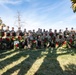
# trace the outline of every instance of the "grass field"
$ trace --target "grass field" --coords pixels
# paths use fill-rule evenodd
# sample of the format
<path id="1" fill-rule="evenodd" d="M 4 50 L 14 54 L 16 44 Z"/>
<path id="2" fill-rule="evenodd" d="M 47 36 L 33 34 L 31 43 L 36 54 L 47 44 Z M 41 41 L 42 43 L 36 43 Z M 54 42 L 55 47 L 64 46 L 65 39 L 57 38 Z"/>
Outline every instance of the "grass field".
<path id="1" fill-rule="evenodd" d="M 25 49 L 17 50 L 19 49 L 15 50 L 1 51 L 0 52 L 0 75 L 76 75 L 76 53 L 75 49 L 59 48 L 57 49 L 50 48 L 46 49 L 32 50 L 23 50 Z"/>

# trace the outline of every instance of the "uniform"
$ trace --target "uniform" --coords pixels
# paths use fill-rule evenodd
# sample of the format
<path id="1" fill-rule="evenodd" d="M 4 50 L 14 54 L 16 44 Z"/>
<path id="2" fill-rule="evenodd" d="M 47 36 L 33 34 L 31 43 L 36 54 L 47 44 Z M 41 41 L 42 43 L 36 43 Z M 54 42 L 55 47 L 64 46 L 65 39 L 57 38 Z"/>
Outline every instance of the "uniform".
<path id="1" fill-rule="evenodd" d="M 67 27 L 66 30 L 64 32 L 64 36 L 65 40 L 69 40 L 68 39 L 70 33 Z"/>
<path id="2" fill-rule="evenodd" d="M 2 29 L 0 29 L 0 49 L 2 49 L 3 39 L 2 38 L 4 35 L 4 30 Z"/>
<path id="3" fill-rule="evenodd" d="M 23 48 L 23 33 L 20 27 L 19 27 L 16 33 L 17 40 L 19 43 L 18 44 L 19 48 Z"/>
<path id="4" fill-rule="evenodd" d="M 10 49 L 11 45 L 11 40 L 9 27 L 8 25 L 7 28 L 4 33 L 5 33 L 5 35 L 3 39 L 4 39 L 7 46 L 7 47 L 5 48 Z"/>
<path id="5" fill-rule="evenodd" d="M 15 33 L 14 28 L 13 26 L 11 32 L 10 30 L 11 42 L 11 49 L 15 48 L 14 47 L 14 43 L 16 35 L 16 31 Z"/>

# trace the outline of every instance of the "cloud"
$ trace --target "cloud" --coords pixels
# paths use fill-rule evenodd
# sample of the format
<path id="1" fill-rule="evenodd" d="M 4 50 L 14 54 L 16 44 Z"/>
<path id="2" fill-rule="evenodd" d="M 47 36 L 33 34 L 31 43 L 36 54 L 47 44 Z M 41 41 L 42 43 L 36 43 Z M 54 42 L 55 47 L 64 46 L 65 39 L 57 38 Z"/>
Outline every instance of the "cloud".
<path id="1" fill-rule="evenodd" d="M 67 2 L 65 1 L 63 1 L 61 2 L 58 4 L 59 3 L 50 4 L 48 3 L 42 4 L 42 2 L 37 3 L 34 5 L 33 3 L 32 6 L 33 7 L 29 8 L 30 9 L 23 14 L 23 16 L 24 14 L 26 18 L 25 19 L 27 20 L 24 20 L 28 23 L 24 26 L 28 29 L 36 29 L 37 31 L 37 28 L 48 29 L 53 28 L 54 29 L 58 28 L 57 29 L 63 28 L 61 27 L 65 28 L 65 24 L 66 25 L 68 24 L 64 22 L 66 21 L 62 20 L 63 21 L 60 20 L 61 16 L 60 15 L 64 14 L 66 14 L 68 11 L 64 11 L 66 9 L 63 9 L 63 10 L 64 12 L 59 13 L 59 15 L 54 15 L 56 14 L 55 13 L 58 13 L 55 11 L 61 7 L 61 8 L 65 8 L 64 7 L 63 5 Z M 54 16 L 55 17 L 52 16 L 53 14 Z M 54 14 L 52 13 L 54 12 Z M 58 20 L 59 18 L 59 22 Z M 52 21 L 53 19 L 53 23 Z"/>
<path id="2" fill-rule="evenodd" d="M 32 2 L 34 0 L 23 0 L 26 2 Z"/>
<path id="3" fill-rule="evenodd" d="M 9 11 L 12 10 L 10 8 L 3 4 L 0 4 L 1 7 Z"/>
<path id="4" fill-rule="evenodd" d="M 0 0 L 0 5 L 7 10 L 9 10 L 5 13 L 4 14 L 6 14 L 8 12 L 9 12 L 9 16 L 11 17 L 8 18 L 7 16 L 8 20 L 7 20 L 5 16 L 4 18 L 6 19 L 4 19 L 6 24 L 9 25 L 14 26 L 15 17 L 14 17 L 16 13 L 15 13 L 16 8 L 17 9 L 21 9 L 20 13 L 21 11 L 22 13 L 21 12 L 22 18 L 22 19 L 25 23 L 24 24 L 23 30 L 25 27 L 28 31 L 30 28 L 30 30 L 34 29 L 37 30 L 38 28 L 47 29 L 51 29 L 49 28 L 56 29 L 62 29 L 60 28 L 64 29 L 67 25 L 67 27 L 71 27 L 72 25 L 71 26 L 72 22 L 74 26 L 73 20 L 75 20 L 76 18 L 76 17 L 73 13 L 69 13 L 72 12 L 72 8 L 71 10 L 70 5 L 68 2 L 71 2 L 68 0 L 64 0 L 60 2 L 59 1 L 59 0 L 58 1 L 57 3 L 57 1 L 52 3 L 49 1 L 50 2 L 46 2 L 43 0 Z M 17 7 L 15 6 L 17 8 L 12 7 L 14 8 L 12 9 L 7 5 L 9 4 L 13 5 L 13 6 L 17 4 L 21 5 L 22 3 L 25 4 L 25 5 Z M 9 11 L 11 10 L 13 10 L 10 12 Z M 12 11 L 13 11 L 14 11 L 13 13 Z M 27 3 L 28 2 L 30 3 Z"/>
<path id="5" fill-rule="evenodd" d="M 0 0 L 0 4 L 13 4 L 11 5 L 19 4 L 23 1 L 20 0 Z"/>
<path id="6" fill-rule="evenodd" d="M 24 2 L 32 2 L 34 0 L 0 0 L 0 4 L 10 4 L 15 5 L 20 4 Z"/>
<path id="7" fill-rule="evenodd" d="M 9 8 L 9 4 L 14 6 L 15 5 L 21 4 L 22 2 L 22 0 L 0 0 L 0 8 L 3 12 L 3 10 L 6 11 L 8 11 L 4 14 L 8 13 L 12 13 L 13 12 L 13 8 L 12 10 L 10 6 Z"/>

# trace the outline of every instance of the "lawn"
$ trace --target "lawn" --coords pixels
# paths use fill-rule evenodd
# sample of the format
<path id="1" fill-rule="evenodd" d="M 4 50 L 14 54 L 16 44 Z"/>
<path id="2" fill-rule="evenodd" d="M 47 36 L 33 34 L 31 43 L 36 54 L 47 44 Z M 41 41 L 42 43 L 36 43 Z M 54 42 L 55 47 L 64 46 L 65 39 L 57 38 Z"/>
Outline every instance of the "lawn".
<path id="1" fill-rule="evenodd" d="M 0 51 L 0 75 L 75 75 L 76 73 L 76 53 L 75 49 L 71 49 L 63 48 L 60 47 L 56 49 L 50 48 L 45 49 L 31 50 L 18 49 L 16 50 Z"/>

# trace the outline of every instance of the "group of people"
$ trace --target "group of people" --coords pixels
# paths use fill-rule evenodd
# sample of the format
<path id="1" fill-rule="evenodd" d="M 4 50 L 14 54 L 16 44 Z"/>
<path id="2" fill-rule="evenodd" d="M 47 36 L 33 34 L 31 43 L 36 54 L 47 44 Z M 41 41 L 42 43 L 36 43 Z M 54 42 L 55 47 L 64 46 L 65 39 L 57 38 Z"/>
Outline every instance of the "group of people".
<path id="1" fill-rule="evenodd" d="M 76 33 L 74 29 L 72 27 L 71 30 L 67 30 L 69 29 L 67 28 L 62 32 L 61 28 L 58 33 L 57 29 L 56 31 L 55 29 L 53 33 L 52 29 L 48 29 L 50 30 L 48 31 L 44 29 L 42 32 L 42 29 L 39 28 L 38 31 L 32 30 L 33 31 L 29 30 L 28 33 L 25 28 L 23 32 L 20 27 L 19 27 L 17 31 L 14 30 L 14 28 L 13 26 L 11 30 L 9 30 L 9 26 L 8 25 L 4 31 L 3 26 L 0 26 L 0 49 L 13 49 L 14 47 L 18 48 L 16 47 L 21 48 L 43 48 L 52 47 L 56 47 L 56 45 L 60 45 L 59 46 L 64 44 L 66 40 L 66 42 L 71 46 L 74 46 L 72 45 L 76 44 Z"/>

